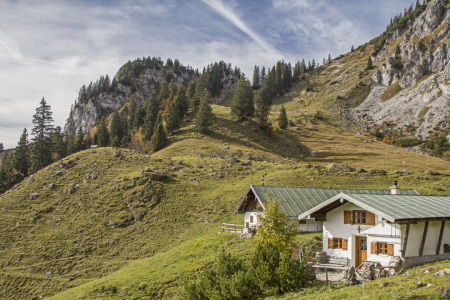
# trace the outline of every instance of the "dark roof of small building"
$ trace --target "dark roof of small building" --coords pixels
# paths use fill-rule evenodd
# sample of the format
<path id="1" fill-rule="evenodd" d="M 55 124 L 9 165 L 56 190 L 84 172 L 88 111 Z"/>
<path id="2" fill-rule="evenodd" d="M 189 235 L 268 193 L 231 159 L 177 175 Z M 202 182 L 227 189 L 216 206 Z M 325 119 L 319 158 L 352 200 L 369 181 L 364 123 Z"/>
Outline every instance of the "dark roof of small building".
<path id="1" fill-rule="evenodd" d="M 390 195 L 392 191 L 388 190 L 360 189 L 343 189 L 321 188 L 284 187 L 256 186 L 252 184 L 246 194 L 251 190 L 252 190 L 264 209 L 266 206 L 268 195 L 272 198 L 280 199 L 282 208 L 288 213 L 289 217 L 297 218 L 300 215 L 323 203 L 334 196 L 341 193 L 350 194 L 361 194 L 384 195 Z M 421 195 L 415 190 L 400 190 L 401 195 L 407 195 L 414 196 Z M 236 211 L 237 212 L 242 204 L 245 197 L 244 196 Z"/>
<path id="2" fill-rule="evenodd" d="M 302 218 L 315 214 L 325 214 L 346 203 L 350 202 L 383 218 L 391 222 L 405 223 L 410 221 L 414 222 L 419 220 L 426 221 L 450 219 L 450 196 L 415 196 L 402 194 L 398 195 L 366 194 L 356 194 L 340 193 L 317 206 L 309 210 L 302 213 L 297 217 Z"/>

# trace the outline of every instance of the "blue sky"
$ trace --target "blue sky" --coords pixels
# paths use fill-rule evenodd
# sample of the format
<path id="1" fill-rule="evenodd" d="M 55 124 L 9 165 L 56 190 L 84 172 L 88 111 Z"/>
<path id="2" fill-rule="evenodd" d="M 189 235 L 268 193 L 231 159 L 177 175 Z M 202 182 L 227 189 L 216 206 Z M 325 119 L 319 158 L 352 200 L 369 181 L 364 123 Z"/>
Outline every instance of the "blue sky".
<path id="1" fill-rule="evenodd" d="M 359 46 L 383 32 L 390 19 L 411 4 L 411 0 L 379 0 L 375 1 L 347 0 L 275 0 L 245 1 L 241 0 L 143 1 L 40 1 L 0 0 L 0 140 L 6 148 L 15 147 L 24 127 L 30 132 L 32 127 L 32 117 L 43 96 L 51 106 L 56 125 L 63 126 L 80 87 L 106 74 L 112 76 L 126 61 L 145 56 L 160 56 L 164 60 L 168 58 L 178 58 L 182 64 L 201 69 L 208 63 L 223 60 L 241 68 L 246 75 L 251 77 L 254 65 L 270 67 L 281 59 L 292 62 L 303 59 L 320 61 L 330 53 L 334 57 L 349 51 L 352 45 Z"/>

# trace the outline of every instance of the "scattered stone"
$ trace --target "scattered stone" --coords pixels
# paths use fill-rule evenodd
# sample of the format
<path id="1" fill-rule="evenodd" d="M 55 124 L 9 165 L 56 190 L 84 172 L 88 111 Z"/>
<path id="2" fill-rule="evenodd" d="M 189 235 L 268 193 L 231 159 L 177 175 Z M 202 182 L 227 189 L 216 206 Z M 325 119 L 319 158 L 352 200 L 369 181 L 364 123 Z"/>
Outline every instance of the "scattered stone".
<path id="1" fill-rule="evenodd" d="M 351 172 L 355 171 L 355 169 L 346 165 L 339 165 L 332 163 L 334 164 L 331 164 L 325 167 L 329 170 L 334 169 L 340 169 L 345 172 Z"/>
<path id="2" fill-rule="evenodd" d="M 49 188 L 52 189 L 55 187 L 55 183 L 50 183 Z"/>
<path id="3" fill-rule="evenodd" d="M 202 165 L 198 164 L 194 167 L 197 168 L 203 168 Z"/>
<path id="4" fill-rule="evenodd" d="M 96 150 L 91 150 L 91 153 L 96 153 Z"/>
<path id="5" fill-rule="evenodd" d="M 402 275 L 405 276 L 410 276 L 409 272 L 406 272 Z"/>
<path id="6" fill-rule="evenodd" d="M 183 165 L 183 161 L 177 161 L 177 164 L 182 165 Z"/>
<path id="7" fill-rule="evenodd" d="M 98 188 L 98 184 L 96 184 L 92 187 L 94 188 Z"/>
<path id="8" fill-rule="evenodd" d="M 69 205 L 67 205 L 66 207 L 65 205 L 65 210 L 68 210 L 69 209 Z"/>
<path id="9" fill-rule="evenodd" d="M 195 183 L 200 183 L 200 180 L 196 177 L 192 177 L 189 179 Z"/>
<path id="10" fill-rule="evenodd" d="M 435 286 L 435 284 L 427 284 L 427 288 L 429 288 Z"/>
<path id="11" fill-rule="evenodd" d="M 446 274 L 450 274 L 450 269 L 445 269 L 441 270 L 435 273 L 435 276 L 442 276 Z"/>
<path id="12" fill-rule="evenodd" d="M 444 290 L 442 293 L 441 297 L 442 299 L 446 298 L 450 296 L 450 290 Z"/>
<path id="13" fill-rule="evenodd" d="M 74 188 L 68 188 L 68 194 L 72 194 L 75 190 Z"/>
<path id="14" fill-rule="evenodd" d="M 18 184 L 20 183 L 16 184 L 10 189 L 14 190 L 18 188 L 20 184 Z"/>
<path id="15" fill-rule="evenodd" d="M 68 278 L 68 281 L 73 281 L 75 278 L 71 276 L 71 277 Z"/>
<path id="16" fill-rule="evenodd" d="M 31 175 L 28 180 L 30 183 L 34 181 L 34 177 L 35 176 Z"/>
<path id="17" fill-rule="evenodd" d="M 422 282 L 419 282 L 414 285 L 416 288 L 422 287 L 427 285 L 426 284 Z"/>
<path id="18" fill-rule="evenodd" d="M 79 160 L 79 156 L 76 156 L 70 160 L 75 161 Z"/>
<path id="19" fill-rule="evenodd" d="M 52 277 L 52 272 L 48 271 L 50 272 L 46 272 L 46 274 L 48 277 Z"/>
<path id="20" fill-rule="evenodd" d="M 144 172 L 150 172 L 151 171 L 149 167 L 146 167 L 144 170 Z"/>
<path id="21" fill-rule="evenodd" d="M 30 195 L 30 200 L 35 200 L 37 198 L 38 194 L 36 193 L 34 193 Z"/>
<path id="22" fill-rule="evenodd" d="M 96 180 L 97 179 L 97 175 L 95 174 L 93 175 L 92 176 L 92 180 Z"/>
<path id="23" fill-rule="evenodd" d="M 225 176 L 221 173 L 219 173 L 218 177 L 221 178 L 223 178 Z"/>
<path id="24" fill-rule="evenodd" d="M 314 157 L 317 153 L 317 151 L 312 151 L 310 154 L 311 157 Z"/>
<path id="25" fill-rule="evenodd" d="M 116 157 L 119 157 L 120 155 L 120 151 L 116 151 L 112 154 Z"/>

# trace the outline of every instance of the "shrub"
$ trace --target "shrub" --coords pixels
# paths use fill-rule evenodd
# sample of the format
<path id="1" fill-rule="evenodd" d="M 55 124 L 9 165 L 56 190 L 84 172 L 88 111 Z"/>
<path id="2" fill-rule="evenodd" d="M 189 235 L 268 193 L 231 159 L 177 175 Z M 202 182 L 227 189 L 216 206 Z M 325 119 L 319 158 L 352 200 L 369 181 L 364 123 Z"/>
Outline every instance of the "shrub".
<path id="1" fill-rule="evenodd" d="M 294 258 L 291 251 L 288 250 L 281 253 L 278 247 L 270 243 L 265 243 L 257 246 L 253 257 L 250 263 L 246 263 L 243 259 L 234 256 L 222 249 L 219 255 L 216 265 L 212 268 L 205 271 L 197 278 L 185 284 L 185 298 L 189 300 L 192 299 L 235 299 L 252 298 L 258 295 L 274 295 L 300 289 L 309 280 L 313 278 L 310 269 L 306 267 L 306 258 L 303 262 Z"/>
<path id="2" fill-rule="evenodd" d="M 321 111 L 317 110 L 313 117 L 316 119 L 321 120 L 325 119 L 324 118 L 323 113 Z"/>
<path id="3" fill-rule="evenodd" d="M 330 85 L 333 85 L 339 83 L 337 82 L 340 82 L 335 80 L 331 82 Z"/>
<path id="4" fill-rule="evenodd" d="M 419 139 L 415 138 L 401 138 L 396 140 L 395 140 L 394 144 L 401 147 L 410 147 L 421 144 L 423 142 Z"/>

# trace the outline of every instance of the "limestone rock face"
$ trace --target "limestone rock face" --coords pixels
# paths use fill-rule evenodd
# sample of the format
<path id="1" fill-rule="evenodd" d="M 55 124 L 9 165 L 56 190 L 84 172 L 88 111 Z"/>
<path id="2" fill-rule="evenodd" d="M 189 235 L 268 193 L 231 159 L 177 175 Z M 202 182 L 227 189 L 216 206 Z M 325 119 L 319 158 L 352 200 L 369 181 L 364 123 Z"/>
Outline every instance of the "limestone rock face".
<path id="1" fill-rule="evenodd" d="M 426 10 L 404 29 L 398 29 L 386 39 L 386 44 L 374 59 L 380 65 L 372 75 L 372 79 L 383 86 L 374 87 L 365 101 L 352 111 L 354 118 L 365 126 L 366 130 L 387 121 L 391 125 L 393 130 L 406 129 L 410 124 L 416 129 L 414 133 L 416 137 L 428 138 L 439 127 L 443 128 L 447 126 L 446 120 L 449 116 L 450 100 L 450 69 L 449 65 L 450 55 L 450 11 L 446 6 L 446 0 L 435 0 L 428 3 Z M 402 52 L 398 55 L 394 54 L 398 44 Z M 395 84 L 399 85 L 395 89 L 390 87 Z"/>

